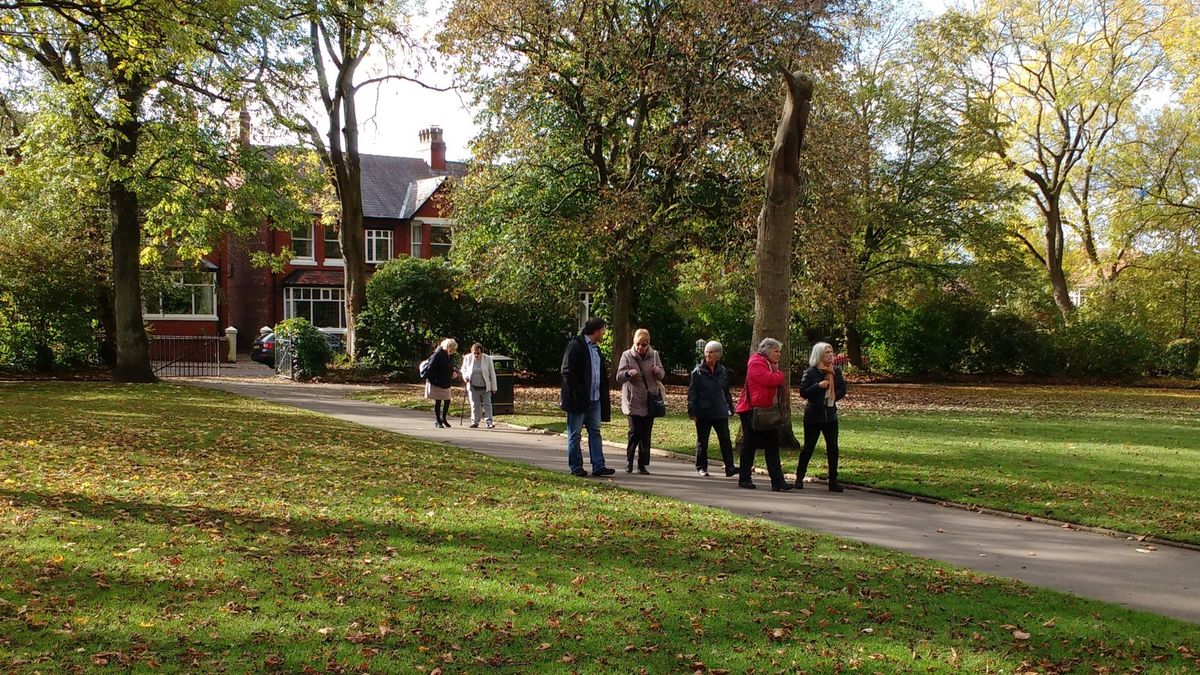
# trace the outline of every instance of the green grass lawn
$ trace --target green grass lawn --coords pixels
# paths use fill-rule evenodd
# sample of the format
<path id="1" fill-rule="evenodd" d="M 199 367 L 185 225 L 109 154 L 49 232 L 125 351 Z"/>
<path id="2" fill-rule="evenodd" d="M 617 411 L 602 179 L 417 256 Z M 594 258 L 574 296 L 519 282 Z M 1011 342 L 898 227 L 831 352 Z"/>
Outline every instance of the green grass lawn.
<path id="1" fill-rule="evenodd" d="M 133 671 L 616 672 L 1015 672 L 1124 671 L 1182 673 L 1200 667 L 1200 633 L 1196 626 L 981 575 L 887 551 L 524 466 L 336 421 L 329 417 L 210 391 L 167 385 L 120 386 L 92 383 L 0 384 L 0 670 L 7 672 Z"/>
<path id="2" fill-rule="evenodd" d="M 841 479 L 847 482 L 1185 542 L 1200 543 L 1200 391 L 1158 390 L 1149 388 L 890 385 L 853 386 L 843 408 L 840 426 Z M 564 431 L 566 419 L 553 403 L 554 390 L 527 390 L 518 393 L 518 415 L 501 418 L 517 425 Z M 679 412 L 687 407 L 681 396 L 670 396 L 672 414 L 655 422 L 653 446 L 691 454 L 695 440 L 694 424 Z M 410 407 L 429 407 L 409 387 L 363 394 L 360 398 Z M 616 409 L 613 422 L 603 428 L 605 439 L 622 441 L 627 423 Z M 815 476 L 826 476 L 823 441 L 808 471 Z M 795 472 L 797 451 L 784 451 L 784 471 Z M 710 439 L 710 456 L 719 459 L 715 438 Z"/>

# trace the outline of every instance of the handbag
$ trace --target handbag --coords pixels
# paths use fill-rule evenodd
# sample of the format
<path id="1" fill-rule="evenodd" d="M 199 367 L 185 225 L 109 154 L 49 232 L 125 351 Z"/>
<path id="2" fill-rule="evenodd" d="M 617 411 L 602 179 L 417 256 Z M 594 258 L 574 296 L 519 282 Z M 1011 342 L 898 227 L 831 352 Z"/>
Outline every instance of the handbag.
<path id="1" fill-rule="evenodd" d="M 643 385 L 646 389 L 647 393 L 647 407 L 648 413 L 651 418 L 665 417 L 667 411 L 661 387 L 656 381 L 657 392 L 650 392 L 644 371 L 643 371 Z"/>
<path id="2" fill-rule="evenodd" d="M 665 402 L 662 396 L 661 392 L 653 394 L 647 391 L 647 406 L 650 417 L 655 418 L 664 417 L 667 413 Z"/>
<path id="3" fill-rule="evenodd" d="M 784 425 L 785 417 L 784 413 L 780 405 L 780 398 L 779 394 L 783 387 L 781 387 L 776 391 L 774 404 L 769 407 L 752 407 L 750 425 L 754 431 L 774 431 L 779 429 Z"/>

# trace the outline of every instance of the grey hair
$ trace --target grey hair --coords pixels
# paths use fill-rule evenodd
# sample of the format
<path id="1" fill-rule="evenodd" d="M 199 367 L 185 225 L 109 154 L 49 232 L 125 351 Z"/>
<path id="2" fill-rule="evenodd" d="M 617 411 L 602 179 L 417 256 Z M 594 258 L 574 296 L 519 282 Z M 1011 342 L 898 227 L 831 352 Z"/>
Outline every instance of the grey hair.
<path id="1" fill-rule="evenodd" d="M 832 349 L 832 344 L 825 342 L 818 342 L 813 345 L 810 355 L 809 362 L 810 367 L 816 367 L 820 365 L 824 353 L 826 349 Z"/>
<path id="2" fill-rule="evenodd" d="M 723 354 L 723 345 L 718 341 L 713 340 L 708 342 L 704 345 L 704 352 L 714 351 L 719 354 Z"/>
<path id="3" fill-rule="evenodd" d="M 451 338 L 446 338 L 441 342 L 440 347 L 444 350 L 448 351 L 452 348 L 457 349 L 457 341 Z"/>
<path id="4" fill-rule="evenodd" d="M 775 349 L 782 349 L 782 345 L 780 341 L 773 338 L 768 337 L 763 339 L 759 342 L 757 352 L 764 355 Z"/>

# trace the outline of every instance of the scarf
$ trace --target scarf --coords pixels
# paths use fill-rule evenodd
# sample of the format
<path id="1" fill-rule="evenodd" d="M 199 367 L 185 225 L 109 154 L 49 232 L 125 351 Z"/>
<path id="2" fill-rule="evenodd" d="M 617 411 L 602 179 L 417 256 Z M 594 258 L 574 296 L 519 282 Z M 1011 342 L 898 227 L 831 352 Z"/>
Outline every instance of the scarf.
<path id="1" fill-rule="evenodd" d="M 826 375 L 825 379 L 828 384 L 825 396 L 825 403 L 826 407 L 835 407 L 836 400 L 835 381 L 834 371 L 831 369 Z"/>

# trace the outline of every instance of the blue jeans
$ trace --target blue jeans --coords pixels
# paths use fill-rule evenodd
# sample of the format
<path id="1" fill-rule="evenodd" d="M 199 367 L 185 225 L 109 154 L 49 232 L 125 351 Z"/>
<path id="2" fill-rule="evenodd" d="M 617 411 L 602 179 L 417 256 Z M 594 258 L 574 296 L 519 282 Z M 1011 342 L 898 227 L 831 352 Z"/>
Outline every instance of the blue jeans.
<path id="1" fill-rule="evenodd" d="M 586 426 L 588 433 L 588 447 L 590 460 L 593 472 L 606 467 L 602 446 L 602 441 L 600 433 L 601 415 L 601 404 L 599 400 L 590 402 L 590 407 L 586 413 L 567 413 L 567 445 L 569 469 L 574 472 L 583 468 L 582 450 L 581 446 L 582 428 Z"/>

